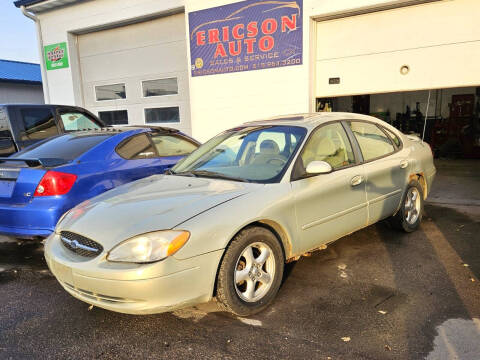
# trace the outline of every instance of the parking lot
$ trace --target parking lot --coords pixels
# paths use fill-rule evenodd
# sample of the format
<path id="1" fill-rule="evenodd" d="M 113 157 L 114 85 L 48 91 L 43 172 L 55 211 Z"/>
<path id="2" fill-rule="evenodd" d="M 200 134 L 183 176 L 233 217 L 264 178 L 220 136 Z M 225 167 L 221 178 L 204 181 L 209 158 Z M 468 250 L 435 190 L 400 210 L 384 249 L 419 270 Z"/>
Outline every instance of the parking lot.
<path id="1" fill-rule="evenodd" d="M 123 315 L 88 306 L 67 294 L 50 274 L 44 262 L 41 244 L 0 241 L 0 359 L 57 358 L 79 359 L 84 358 L 135 358 L 170 359 L 193 358 L 229 359 L 244 358 L 385 359 L 478 359 L 480 352 L 480 181 L 480 165 L 478 161 L 437 161 L 438 177 L 426 208 L 426 215 L 419 231 L 409 234 L 399 233 L 383 222 L 343 238 L 326 249 L 289 265 L 283 285 L 275 302 L 265 311 L 249 318 L 238 318 L 219 311 L 214 303 L 164 314 L 144 316 Z"/>

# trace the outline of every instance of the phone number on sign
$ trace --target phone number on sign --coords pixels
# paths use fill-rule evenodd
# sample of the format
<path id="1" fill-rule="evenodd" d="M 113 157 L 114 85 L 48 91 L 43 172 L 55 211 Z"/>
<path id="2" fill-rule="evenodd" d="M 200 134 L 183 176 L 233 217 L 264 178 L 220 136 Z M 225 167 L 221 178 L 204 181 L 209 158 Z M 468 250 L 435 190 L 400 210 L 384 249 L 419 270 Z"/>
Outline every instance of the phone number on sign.
<path id="1" fill-rule="evenodd" d="M 242 71 L 262 69 L 279 67 L 281 66 L 296 65 L 301 64 L 301 58 L 293 58 L 277 61 L 271 61 L 256 63 L 251 63 L 247 65 L 241 65 L 221 67 L 214 68 L 208 69 L 197 69 L 193 71 L 194 75 L 208 75 L 226 73 Z"/>

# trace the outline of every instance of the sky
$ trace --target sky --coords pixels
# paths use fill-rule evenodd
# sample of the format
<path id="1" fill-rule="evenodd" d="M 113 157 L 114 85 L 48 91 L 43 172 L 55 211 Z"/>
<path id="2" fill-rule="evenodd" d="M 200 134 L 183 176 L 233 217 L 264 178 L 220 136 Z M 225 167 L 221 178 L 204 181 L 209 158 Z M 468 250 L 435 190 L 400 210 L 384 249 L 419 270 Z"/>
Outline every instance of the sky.
<path id="1" fill-rule="evenodd" d="M 34 22 L 23 15 L 20 9 L 16 8 L 13 4 L 13 0 L 0 0 L 0 59 L 4 59 L 29 62 L 39 63 L 39 54 L 37 42 L 36 30 Z"/>

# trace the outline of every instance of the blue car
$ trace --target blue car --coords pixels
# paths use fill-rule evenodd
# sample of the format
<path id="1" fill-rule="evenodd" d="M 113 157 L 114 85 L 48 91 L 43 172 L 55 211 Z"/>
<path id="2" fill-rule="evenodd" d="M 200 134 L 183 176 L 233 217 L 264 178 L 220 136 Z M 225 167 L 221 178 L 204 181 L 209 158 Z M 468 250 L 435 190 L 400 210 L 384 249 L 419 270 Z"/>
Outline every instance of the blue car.
<path id="1" fill-rule="evenodd" d="M 117 128 L 112 127 L 93 130 L 74 132 L 46 139 L 31 146 L 7 158 L 0 158 L 0 234 L 21 239 L 42 239 L 52 233 L 60 217 L 68 210 L 80 203 L 115 187 L 150 175 L 162 173 L 199 146 L 197 141 L 173 129 L 158 127 L 125 127 Z"/>

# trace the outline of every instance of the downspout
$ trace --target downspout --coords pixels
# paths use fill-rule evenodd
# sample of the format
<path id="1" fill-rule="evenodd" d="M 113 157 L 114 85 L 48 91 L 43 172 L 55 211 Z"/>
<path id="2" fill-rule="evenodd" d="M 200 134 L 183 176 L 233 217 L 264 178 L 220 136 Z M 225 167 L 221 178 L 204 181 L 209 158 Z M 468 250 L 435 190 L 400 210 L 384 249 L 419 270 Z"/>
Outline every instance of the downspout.
<path id="1" fill-rule="evenodd" d="M 44 60 L 43 47 L 43 40 L 41 28 L 40 21 L 36 16 L 32 14 L 27 11 L 23 4 L 20 8 L 21 12 L 22 10 L 23 15 L 29 18 L 35 22 L 38 39 L 38 49 L 40 56 L 40 64 L 41 70 L 42 84 L 44 95 L 44 99 L 46 104 L 50 104 L 50 98 L 48 82 L 45 66 Z"/>

